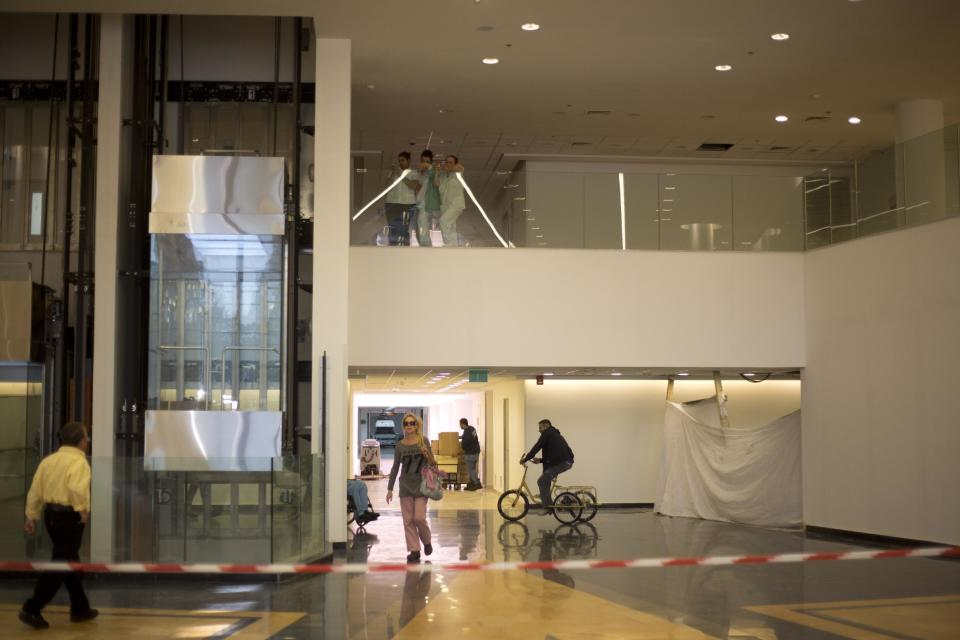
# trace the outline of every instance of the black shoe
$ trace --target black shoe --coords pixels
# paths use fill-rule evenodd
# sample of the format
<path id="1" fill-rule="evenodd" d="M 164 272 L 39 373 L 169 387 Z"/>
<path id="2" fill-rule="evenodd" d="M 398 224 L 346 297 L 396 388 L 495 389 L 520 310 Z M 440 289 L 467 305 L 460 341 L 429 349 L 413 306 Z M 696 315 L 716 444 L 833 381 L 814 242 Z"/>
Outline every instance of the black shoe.
<path id="1" fill-rule="evenodd" d="M 20 621 L 36 629 L 45 629 L 49 628 L 49 624 L 40 613 L 31 613 L 24 610 L 20 610 L 18 617 Z"/>
<path id="2" fill-rule="evenodd" d="M 93 619 L 97 617 L 99 613 L 97 609 L 89 609 L 85 611 L 78 613 L 70 613 L 70 621 L 76 623 L 88 621 Z"/>
<path id="3" fill-rule="evenodd" d="M 356 517 L 355 521 L 358 526 L 362 526 L 379 518 L 379 514 L 368 511 Z"/>
<path id="4" fill-rule="evenodd" d="M 425 544 L 423 549 L 424 553 L 426 556 L 430 556 L 432 554 L 433 550 L 432 544 L 428 543 L 426 544 Z"/>
<path id="5" fill-rule="evenodd" d="M 420 560 L 420 551 L 411 551 L 407 557 L 407 563 L 418 563 Z"/>

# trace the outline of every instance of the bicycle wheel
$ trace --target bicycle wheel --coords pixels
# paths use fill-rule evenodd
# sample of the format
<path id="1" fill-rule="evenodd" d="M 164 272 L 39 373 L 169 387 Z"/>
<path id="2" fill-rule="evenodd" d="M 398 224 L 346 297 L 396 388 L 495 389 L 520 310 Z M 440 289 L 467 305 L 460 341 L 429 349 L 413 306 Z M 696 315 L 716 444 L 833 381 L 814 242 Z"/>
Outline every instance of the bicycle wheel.
<path id="1" fill-rule="evenodd" d="M 595 526 L 589 522 L 581 521 L 578 525 L 578 529 L 582 535 L 582 543 L 577 552 L 583 557 L 595 553 L 598 539 L 598 533 Z"/>
<path id="2" fill-rule="evenodd" d="M 574 555 L 577 548 L 579 547 L 582 536 L 576 524 L 561 524 L 554 530 L 553 539 L 554 558 L 560 559 L 564 559 Z"/>
<path id="3" fill-rule="evenodd" d="M 554 497 L 553 514 L 561 523 L 571 524 L 578 521 L 583 513 L 583 505 L 579 498 L 574 494 L 570 492 L 563 492 Z"/>
<path id="4" fill-rule="evenodd" d="M 523 523 L 512 521 L 503 522 L 498 531 L 498 540 L 505 549 L 523 549 L 529 544 L 529 531 Z"/>
<path id="5" fill-rule="evenodd" d="M 507 490 L 500 497 L 497 504 L 498 510 L 502 517 L 511 521 L 516 521 L 524 517 L 528 511 L 529 503 L 527 496 L 518 490 Z"/>
<path id="6" fill-rule="evenodd" d="M 584 507 L 584 511 L 580 522 L 586 522 L 591 520 L 596 516 L 598 509 L 598 503 L 596 497 L 591 493 L 587 491 L 582 491 L 577 494 Z"/>

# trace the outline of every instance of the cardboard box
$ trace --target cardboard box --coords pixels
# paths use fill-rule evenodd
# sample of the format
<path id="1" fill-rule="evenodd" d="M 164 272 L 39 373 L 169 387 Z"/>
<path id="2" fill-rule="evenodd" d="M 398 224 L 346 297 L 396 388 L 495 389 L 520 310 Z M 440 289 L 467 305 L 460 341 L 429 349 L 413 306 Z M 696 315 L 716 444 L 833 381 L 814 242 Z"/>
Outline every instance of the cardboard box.
<path id="1" fill-rule="evenodd" d="M 439 455 L 450 456 L 457 456 L 461 451 L 458 432 L 441 432 L 439 435 Z"/>
<path id="2" fill-rule="evenodd" d="M 431 440 L 431 448 L 434 455 L 439 455 L 439 440 Z"/>

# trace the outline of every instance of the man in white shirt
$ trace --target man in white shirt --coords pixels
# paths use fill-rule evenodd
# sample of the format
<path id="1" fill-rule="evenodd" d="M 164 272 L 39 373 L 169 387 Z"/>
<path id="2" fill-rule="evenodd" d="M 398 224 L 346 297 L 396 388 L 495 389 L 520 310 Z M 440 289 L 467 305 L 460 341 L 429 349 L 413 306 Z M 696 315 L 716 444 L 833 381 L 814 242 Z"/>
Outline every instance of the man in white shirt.
<path id="1" fill-rule="evenodd" d="M 416 218 L 416 194 L 419 187 L 418 172 L 410 171 L 387 194 L 385 198 L 385 213 L 389 230 L 389 245 L 409 245 L 409 227 Z M 388 184 L 392 184 L 402 175 L 403 171 L 410 170 L 411 154 L 405 151 L 398 154 L 398 159 L 388 179 Z"/>

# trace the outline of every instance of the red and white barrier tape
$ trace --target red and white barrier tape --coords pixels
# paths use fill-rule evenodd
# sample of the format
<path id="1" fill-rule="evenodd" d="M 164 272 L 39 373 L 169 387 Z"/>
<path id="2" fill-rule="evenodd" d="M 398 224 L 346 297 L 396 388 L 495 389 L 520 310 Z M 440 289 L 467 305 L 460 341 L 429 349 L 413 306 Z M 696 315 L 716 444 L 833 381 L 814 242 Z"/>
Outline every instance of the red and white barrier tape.
<path id="1" fill-rule="evenodd" d="M 717 566 L 827 561 L 960 556 L 960 546 L 866 551 L 791 553 L 759 555 L 653 558 L 625 560 L 571 560 L 524 562 L 463 562 L 428 564 L 385 563 L 311 564 L 179 564 L 48 562 L 11 561 L 0 562 L 0 572 L 52 572 L 79 571 L 91 573 L 164 574 L 310 574 L 457 571 L 568 570 L 626 568 L 636 569 L 687 566 Z"/>

